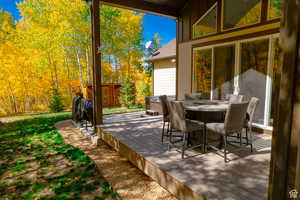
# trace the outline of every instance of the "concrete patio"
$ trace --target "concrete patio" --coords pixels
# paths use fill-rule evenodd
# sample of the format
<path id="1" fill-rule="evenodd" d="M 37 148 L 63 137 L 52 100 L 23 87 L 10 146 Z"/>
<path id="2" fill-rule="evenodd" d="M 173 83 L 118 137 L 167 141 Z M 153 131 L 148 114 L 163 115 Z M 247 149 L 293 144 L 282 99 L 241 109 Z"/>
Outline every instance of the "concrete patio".
<path id="1" fill-rule="evenodd" d="M 249 148 L 245 148 L 240 151 L 234 153 L 230 153 L 228 157 L 231 160 L 225 164 L 222 154 L 218 155 L 214 152 L 210 152 L 203 154 L 199 151 L 187 151 L 187 158 L 181 159 L 180 153 L 174 148 L 169 152 L 166 143 L 162 145 L 161 140 L 162 121 L 160 116 L 148 116 L 141 112 L 136 113 L 132 113 L 104 116 L 104 124 L 97 130 L 103 140 L 127 158 L 142 171 L 156 181 L 179 199 L 202 199 L 202 197 L 209 199 L 222 199 L 226 200 L 239 199 L 255 200 L 267 198 L 267 192 L 272 136 L 264 134 L 255 134 L 254 139 L 254 147 L 255 151 L 251 153 Z"/>

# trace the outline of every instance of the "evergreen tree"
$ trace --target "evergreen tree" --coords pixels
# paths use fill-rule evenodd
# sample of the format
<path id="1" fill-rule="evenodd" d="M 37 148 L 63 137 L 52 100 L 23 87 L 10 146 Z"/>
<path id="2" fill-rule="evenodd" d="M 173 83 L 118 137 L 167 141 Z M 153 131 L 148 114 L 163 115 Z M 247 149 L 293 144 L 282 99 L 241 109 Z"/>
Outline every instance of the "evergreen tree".
<path id="1" fill-rule="evenodd" d="M 51 89 L 51 95 L 49 101 L 49 106 L 48 106 L 50 111 L 53 112 L 60 112 L 64 110 L 63 100 L 61 95 L 57 87 Z"/>
<path id="2" fill-rule="evenodd" d="M 135 89 L 135 85 L 132 79 L 128 76 L 126 76 L 123 80 L 121 84 L 121 95 L 119 100 L 121 105 L 124 106 L 126 106 L 128 108 L 134 106 L 136 102 Z"/>
<path id="3" fill-rule="evenodd" d="M 150 42 L 150 45 L 147 47 L 146 48 L 145 54 L 148 58 L 149 57 L 152 55 L 161 48 L 161 41 L 164 39 L 160 38 L 160 37 L 158 33 L 155 33 L 153 37 Z M 147 62 L 145 66 L 145 71 L 149 73 L 150 74 L 152 74 L 153 68 L 153 63 L 149 62 Z"/>
<path id="4" fill-rule="evenodd" d="M 140 92 L 141 92 L 142 96 L 146 97 L 151 96 L 151 90 L 150 85 L 151 84 L 147 83 L 143 85 Z"/>
<path id="5" fill-rule="evenodd" d="M 160 37 L 158 33 L 155 33 L 153 37 L 150 42 L 151 42 L 150 46 L 146 49 L 146 54 L 149 56 L 156 52 L 157 50 L 161 48 L 161 41 L 164 39 L 160 38 Z"/>

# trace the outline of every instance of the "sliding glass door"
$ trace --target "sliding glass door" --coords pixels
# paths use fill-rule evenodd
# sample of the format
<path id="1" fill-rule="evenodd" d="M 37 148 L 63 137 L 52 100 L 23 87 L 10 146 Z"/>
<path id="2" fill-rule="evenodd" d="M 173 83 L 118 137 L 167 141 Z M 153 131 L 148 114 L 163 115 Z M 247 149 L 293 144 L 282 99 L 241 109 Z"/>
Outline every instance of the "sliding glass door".
<path id="1" fill-rule="evenodd" d="M 200 92 L 210 94 L 212 99 L 225 99 L 226 94 L 239 94 L 244 95 L 244 100 L 248 101 L 253 97 L 257 97 L 260 101 L 254 117 L 254 122 L 261 125 L 268 126 L 272 126 L 273 124 L 274 112 L 276 108 L 277 92 L 280 84 L 279 55 L 278 37 L 270 36 L 261 39 L 253 40 L 237 41 L 227 45 L 214 45 L 208 48 L 195 48 L 193 51 L 193 79 L 192 84 L 193 92 Z"/>
<path id="2" fill-rule="evenodd" d="M 211 91 L 212 73 L 212 49 L 210 48 L 208 49 L 194 50 L 193 55 L 194 59 L 193 74 L 193 92 L 202 93 L 206 94 L 209 96 Z"/>
<path id="3" fill-rule="evenodd" d="M 268 57 L 269 39 L 262 39 L 264 40 L 259 40 L 241 43 L 240 51 L 241 53 L 239 81 L 239 94 L 243 95 L 245 100 L 249 100 L 253 97 L 257 97 L 260 101 L 256 110 L 254 118 L 254 122 L 261 124 L 264 124 L 265 105 L 266 95 L 266 88 L 268 68 Z"/>
<path id="4" fill-rule="evenodd" d="M 235 45 L 233 44 L 229 45 L 217 47 L 214 48 L 214 57 L 213 78 L 213 98 L 216 99 L 225 99 L 227 93 L 228 94 L 233 94 L 234 92 L 234 85 L 235 63 Z"/>

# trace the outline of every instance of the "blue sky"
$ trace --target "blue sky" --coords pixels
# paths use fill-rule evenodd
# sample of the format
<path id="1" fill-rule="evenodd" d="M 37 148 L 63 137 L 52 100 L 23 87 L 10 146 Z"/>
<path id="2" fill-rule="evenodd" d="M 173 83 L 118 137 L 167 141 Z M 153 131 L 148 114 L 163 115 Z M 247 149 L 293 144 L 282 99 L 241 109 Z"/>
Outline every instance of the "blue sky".
<path id="1" fill-rule="evenodd" d="M 171 40 L 176 37 L 176 24 L 175 20 L 168 18 L 158 16 L 149 14 L 145 14 L 143 23 L 144 29 L 143 34 L 147 41 L 148 40 L 152 38 L 152 37 L 155 33 L 159 33 L 160 37 L 163 39 L 162 44 L 165 44 Z"/>
<path id="2" fill-rule="evenodd" d="M 22 0 L 0 0 L 0 8 L 4 9 L 4 10 L 9 12 L 12 13 L 13 17 L 17 20 L 20 18 L 19 13 L 16 6 L 16 2 L 20 2 Z"/>
<path id="3" fill-rule="evenodd" d="M 155 33 L 159 33 L 160 37 L 163 39 L 162 44 L 166 44 L 168 42 L 172 39 L 176 37 L 176 23 L 174 20 L 167 18 L 153 15 L 149 14 L 145 14 L 143 22 L 144 29 L 143 31 L 143 35 L 146 41 L 150 40 L 154 34 Z M 16 21 L 20 18 L 19 13 L 16 6 L 16 2 L 19 2 L 23 0 L 0 0 L 0 7 L 9 12 L 12 13 L 12 14 Z"/>

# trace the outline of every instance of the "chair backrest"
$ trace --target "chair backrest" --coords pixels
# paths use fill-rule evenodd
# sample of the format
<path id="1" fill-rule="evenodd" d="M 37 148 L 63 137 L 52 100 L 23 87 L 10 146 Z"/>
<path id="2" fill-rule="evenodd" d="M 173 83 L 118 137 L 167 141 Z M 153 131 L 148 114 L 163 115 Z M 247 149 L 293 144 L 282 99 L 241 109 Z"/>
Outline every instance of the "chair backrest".
<path id="1" fill-rule="evenodd" d="M 164 118 L 165 117 L 169 116 L 170 113 L 168 103 L 168 97 L 165 95 L 161 95 L 163 96 L 159 96 L 159 98 L 161 105 Z"/>
<path id="2" fill-rule="evenodd" d="M 172 101 L 170 102 L 171 108 L 170 107 L 171 117 L 171 123 L 172 127 L 181 131 L 185 131 L 186 130 L 186 126 L 185 115 L 186 114 L 184 108 L 183 103 L 179 101 Z"/>
<path id="3" fill-rule="evenodd" d="M 241 132 L 244 126 L 248 105 L 250 103 L 246 102 L 242 102 L 240 103 L 230 103 L 229 106 L 228 110 L 227 110 L 225 118 L 224 126 L 226 134 Z"/>
<path id="4" fill-rule="evenodd" d="M 243 101 L 243 95 L 236 95 L 232 94 L 228 94 L 227 93 L 226 98 L 229 102 L 230 103 L 239 103 Z"/>
<path id="5" fill-rule="evenodd" d="M 248 113 L 249 117 L 248 121 L 250 125 L 252 124 L 254 117 L 255 111 L 257 107 L 257 106 L 259 103 L 259 99 L 255 97 L 252 97 L 250 100 L 247 110 L 247 115 Z"/>

